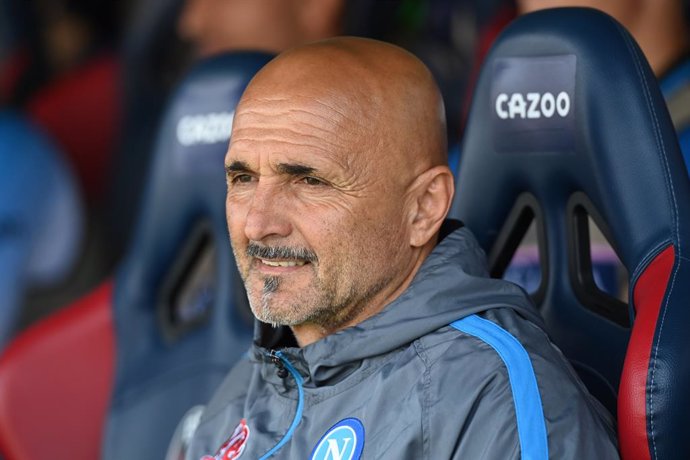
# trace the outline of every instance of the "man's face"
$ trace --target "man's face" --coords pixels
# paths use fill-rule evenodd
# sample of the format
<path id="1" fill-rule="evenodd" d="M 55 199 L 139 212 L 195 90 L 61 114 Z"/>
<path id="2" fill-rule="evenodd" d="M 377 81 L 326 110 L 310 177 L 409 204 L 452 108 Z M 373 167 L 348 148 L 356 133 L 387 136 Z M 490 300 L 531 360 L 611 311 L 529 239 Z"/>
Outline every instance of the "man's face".
<path id="1" fill-rule="evenodd" d="M 354 114 L 345 102 L 296 95 L 258 96 L 246 98 L 237 110 L 231 144 L 226 159 L 228 188 L 226 209 L 232 246 L 255 316 L 265 322 L 290 326 L 311 323 L 328 328 L 347 323 L 396 282 L 403 271 L 409 246 L 404 215 L 405 189 L 382 152 L 377 151 L 377 137 L 373 132 L 372 121 Z"/>

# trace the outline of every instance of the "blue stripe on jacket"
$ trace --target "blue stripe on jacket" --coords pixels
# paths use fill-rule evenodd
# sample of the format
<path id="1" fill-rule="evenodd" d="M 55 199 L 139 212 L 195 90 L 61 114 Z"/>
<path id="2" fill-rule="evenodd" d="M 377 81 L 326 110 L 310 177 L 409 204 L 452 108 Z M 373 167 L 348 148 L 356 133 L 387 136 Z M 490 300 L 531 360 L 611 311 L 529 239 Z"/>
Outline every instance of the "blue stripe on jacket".
<path id="1" fill-rule="evenodd" d="M 548 460 L 548 452 L 547 433 L 545 425 L 541 400 L 536 378 L 528 353 L 515 337 L 499 326 L 476 315 L 472 315 L 454 322 L 449 325 L 460 331 L 484 341 L 496 351 L 503 361 L 507 369 L 513 397 L 517 422 L 517 427 L 522 459 L 537 460 Z"/>

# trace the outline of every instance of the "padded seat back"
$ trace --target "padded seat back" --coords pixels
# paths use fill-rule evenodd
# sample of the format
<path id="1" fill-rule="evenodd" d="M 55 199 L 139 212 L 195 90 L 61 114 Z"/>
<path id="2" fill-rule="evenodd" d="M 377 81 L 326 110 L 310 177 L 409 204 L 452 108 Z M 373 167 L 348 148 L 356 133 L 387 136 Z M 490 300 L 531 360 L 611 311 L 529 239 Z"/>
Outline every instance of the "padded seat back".
<path id="1" fill-rule="evenodd" d="M 690 326 L 690 271 L 687 256 L 690 233 L 690 184 L 669 115 L 655 78 L 637 44 L 622 26 L 605 14 L 589 9 L 565 8 L 539 11 L 517 19 L 498 38 L 485 62 L 473 100 L 464 139 L 453 213 L 472 229 L 489 255 L 492 275 L 501 277 L 530 221 L 536 221 L 541 263 L 541 283 L 533 297 L 546 321 L 549 334 L 574 365 L 592 392 L 613 411 L 617 409 L 621 447 L 624 458 L 686 458 L 690 449 L 690 363 L 687 357 L 687 331 Z M 594 280 L 587 219 L 595 221 L 629 272 L 629 304 L 612 298 L 599 289 Z"/>
<path id="2" fill-rule="evenodd" d="M 112 324 L 112 281 L 106 281 L 91 293 L 73 304 L 34 324 L 12 341 L 0 357 L 0 454 L 4 460 L 42 460 L 48 448 L 52 460 L 93 460 L 99 458 L 102 438 L 102 428 L 107 412 L 114 374 L 114 338 Z"/>

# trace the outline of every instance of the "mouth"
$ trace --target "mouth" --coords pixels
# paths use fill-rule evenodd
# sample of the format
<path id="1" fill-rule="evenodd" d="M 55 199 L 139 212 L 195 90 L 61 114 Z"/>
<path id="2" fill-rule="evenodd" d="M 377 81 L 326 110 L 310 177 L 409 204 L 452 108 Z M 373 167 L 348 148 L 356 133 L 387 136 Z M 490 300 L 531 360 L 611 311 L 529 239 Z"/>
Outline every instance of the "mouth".
<path id="1" fill-rule="evenodd" d="M 302 260 L 276 260 L 258 259 L 262 264 L 271 267 L 300 267 L 310 262 Z"/>
<path id="2" fill-rule="evenodd" d="M 254 258 L 253 265 L 257 272 L 268 276 L 295 274 L 304 270 L 306 265 L 311 265 L 309 261 L 298 259 L 272 259 Z"/>
<path id="3" fill-rule="evenodd" d="M 298 247 L 278 246 L 265 246 L 250 242 L 246 249 L 246 255 L 250 258 L 251 264 L 254 270 L 265 275 L 277 275 L 295 273 L 305 270 L 305 266 L 311 264 L 318 264 L 318 258 L 314 252 L 305 248 Z"/>

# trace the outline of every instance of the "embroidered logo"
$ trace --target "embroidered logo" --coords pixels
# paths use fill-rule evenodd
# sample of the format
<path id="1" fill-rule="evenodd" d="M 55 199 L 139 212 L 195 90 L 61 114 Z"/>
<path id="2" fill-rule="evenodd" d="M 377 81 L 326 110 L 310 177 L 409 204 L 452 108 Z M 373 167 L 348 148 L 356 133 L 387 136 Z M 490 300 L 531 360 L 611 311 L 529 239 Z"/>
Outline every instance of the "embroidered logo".
<path id="1" fill-rule="evenodd" d="M 362 424 L 357 418 L 347 418 L 339 422 L 330 428 L 324 435 L 314 449 L 310 458 L 312 460 L 359 460 L 361 456 L 364 445 L 364 436 L 365 432 Z"/>
<path id="2" fill-rule="evenodd" d="M 250 434 L 250 431 L 245 419 L 242 419 L 228 440 L 223 443 L 214 456 L 204 456 L 199 460 L 234 460 L 239 458 L 243 452 Z"/>

